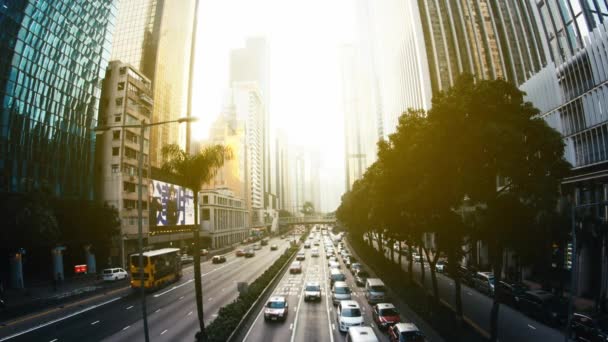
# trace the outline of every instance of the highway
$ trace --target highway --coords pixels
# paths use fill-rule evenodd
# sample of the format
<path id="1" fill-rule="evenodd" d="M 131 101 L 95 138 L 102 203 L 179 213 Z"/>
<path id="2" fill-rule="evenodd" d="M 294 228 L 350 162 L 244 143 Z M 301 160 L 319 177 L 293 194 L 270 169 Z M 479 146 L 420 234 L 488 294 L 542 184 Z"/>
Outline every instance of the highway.
<path id="1" fill-rule="evenodd" d="M 144 341 L 143 324 L 139 294 L 126 287 L 71 304 L 63 308 L 54 308 L 8 323 L 0 328 L 0 341 L 131 341 Z M 220 264 L 212 264 L 208 261 L 202 263 L 204 314 L 206 323 L 212 321 L 221 307 L 233 301 L 238 295 L 236 282 L 252 282 L 268 268 L 288 246 L 288 240 L 270 239 L 269 245 L 257 251 L 253 258 L 235 257 L 234 252 L 227 254 L 227 262 Z M 148 325 L 151 341 L 174 341 L 193 340 L 194 334 L 198 331 L 192 265 L 184 268 L 182 279 L 176 283 L 147 295 Z M 278 251 L 269 251 L 272 244 L 278 244 Z"/>

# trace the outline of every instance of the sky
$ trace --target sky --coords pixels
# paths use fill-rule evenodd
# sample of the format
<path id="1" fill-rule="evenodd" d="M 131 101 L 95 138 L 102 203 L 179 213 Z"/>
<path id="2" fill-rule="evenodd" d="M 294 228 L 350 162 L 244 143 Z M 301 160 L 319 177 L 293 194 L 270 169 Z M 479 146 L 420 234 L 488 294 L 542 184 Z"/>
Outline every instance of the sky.
<path id="1" fill-rule="evenodd" d="M 220 112 L 224 95 L 228 86 L 229 50 L 244 46 L 247 36 L 266 36 L 270 47 L 270 101 L 268 105 L 272 130 L 282 129 L 292 144 L 321 150 L 321 200 L 324 211 L 336 210 L 344 189 L 344 135 L 338 53 L 338 46 L 352 41 L 354 29 L 354 9 L 351 0 L 206 0 L 200 2 L 193 94 L 193 112 L 198 114 L 200 120 L 193 128 L 193 138 L 207 138 L 210 125 Z"/>

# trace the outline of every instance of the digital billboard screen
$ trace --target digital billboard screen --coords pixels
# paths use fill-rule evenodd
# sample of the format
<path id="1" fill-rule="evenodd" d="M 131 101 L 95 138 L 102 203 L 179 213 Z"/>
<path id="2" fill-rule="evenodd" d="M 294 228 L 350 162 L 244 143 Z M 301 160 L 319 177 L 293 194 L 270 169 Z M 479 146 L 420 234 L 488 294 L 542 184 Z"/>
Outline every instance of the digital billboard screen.
<path id="1" fill-rule="evenodd" d="M 149 186 L 149 200 L 150 220 L 150 227 L 171 226 L 194 225 L 194 214 L 193 191 L 180 186 L 156 180 L 151 180 Z"/>

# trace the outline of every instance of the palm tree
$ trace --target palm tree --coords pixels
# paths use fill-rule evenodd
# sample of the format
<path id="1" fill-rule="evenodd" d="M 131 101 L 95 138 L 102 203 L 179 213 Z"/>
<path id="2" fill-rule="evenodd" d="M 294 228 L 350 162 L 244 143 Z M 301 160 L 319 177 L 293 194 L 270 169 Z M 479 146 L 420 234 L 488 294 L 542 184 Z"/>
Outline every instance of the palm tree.
<path id="1" fill-rule="evenodd" d="M 176 176 L 182 185 L 192 190 L 194 195 L 194 219 L 195 225 L 194 234 L 194 270 L 195 290 L 198 319 L 199 319 L 200 331 L 197 335 L 198 340 L 206 341 L 206 336 L 203 317 L 202 285 L 201 280 L 200 251 L 200 230 L 198 226 L 198 192 L 204 184 L 208 183 L 215 175 L 218 169 L 223 165 L 225 161 L 232 158 L 232 152 L 228 147 L 221 145 L 212 145 L 205 147 L 196 154 L 190 154 L 180 149 L 178 145 L 173 144 L 162 147 L 162 154 L 165 161 L 162 166 L 163 170 Z"/>

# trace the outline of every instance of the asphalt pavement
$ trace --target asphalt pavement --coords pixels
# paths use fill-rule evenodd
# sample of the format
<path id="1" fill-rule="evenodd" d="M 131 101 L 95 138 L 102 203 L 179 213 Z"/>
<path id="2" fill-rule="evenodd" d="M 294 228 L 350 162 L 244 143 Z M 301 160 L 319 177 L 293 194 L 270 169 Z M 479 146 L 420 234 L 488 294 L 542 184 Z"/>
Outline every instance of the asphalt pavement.
<path id="1" fill-rule="evenodd" d="M 121 288 L 60 308 L 54 308 L 16 320 L 0 327 L 0 341 L 102 341 L 144 341 L 144 335 L 139 292 L 135 292 L 129 288 Z M 185 267 L 181 281 L 146 295 L 149 333 L 152 341 L 194 341 L 194 335 L 199 329 L 196 311 L 193 276 L 193 266 Z M 268 245 L 261 248 L 253 258 L 237 257 L 232 253 L 227 254 L 227 262 L 220 264 L 213 264 L 209 261 L 202 263 L 202 277 L 205 320 L 207 324 L 216 317 L 219 309 L 232 301 L 238 296 L 237 282 L 252 282 L 266 270 L 281 254 L 288 246 L 288 240 L 270 239 L 269 244 L 278 244 L 278 251 L 271 251 Z"/>

